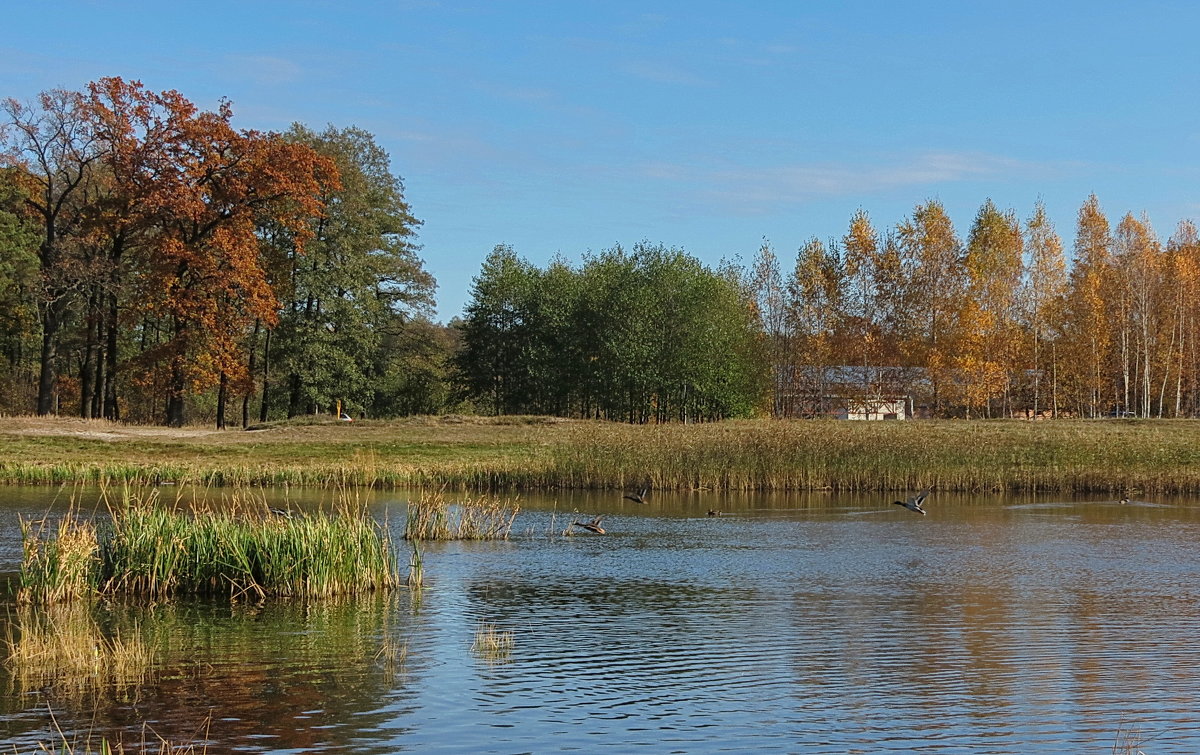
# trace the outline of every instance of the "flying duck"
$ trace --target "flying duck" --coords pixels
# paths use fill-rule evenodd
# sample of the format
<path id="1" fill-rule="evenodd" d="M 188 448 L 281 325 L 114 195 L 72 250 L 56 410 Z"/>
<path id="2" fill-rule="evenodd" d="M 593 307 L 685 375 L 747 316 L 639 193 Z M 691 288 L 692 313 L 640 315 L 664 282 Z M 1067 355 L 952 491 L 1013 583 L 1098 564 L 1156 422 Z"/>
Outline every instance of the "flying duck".
<path id="1" fill-rule="evenodd" d="M 644 486 L 639 493 L 634 494 L 632 493 L 624 495 L 623 498 L 641 504 L 646 504 L 647 502 L 645 499 L 650 489 L 649 486 Z"/>
<path id="2" fill-rule="evenodd" d="M 598 515 L 589 522 L 572 521 L 572 526 L 577 526 L 587 530 L 595 534 L 603 535 L 607 533 L 600 524 L 603 515 Z"/>
<path id="3" fill-rule="evenodd" d="M 923 515 L 927 514 L 921 504 L 933 488 L 927 488 L 919 493 L 915 496 L 911 497 L 905 501 L 892 501 L 896 505 L 900 505 L 911 511 L 917 512 Z"/>

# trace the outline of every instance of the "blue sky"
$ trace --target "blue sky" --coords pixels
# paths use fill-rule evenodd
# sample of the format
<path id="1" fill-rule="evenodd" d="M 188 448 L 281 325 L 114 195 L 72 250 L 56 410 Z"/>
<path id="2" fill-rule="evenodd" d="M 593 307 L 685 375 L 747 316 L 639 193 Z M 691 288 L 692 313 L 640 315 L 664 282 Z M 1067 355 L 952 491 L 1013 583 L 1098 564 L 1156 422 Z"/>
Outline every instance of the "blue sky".
<path id="1" fill-rule="evenodd" d="M 1079 205 L 1094 191 L 1113 222 L 1126 212 L 1147 213 L 1161 237 L 1169 236 L 1178 220 L 1200 216 L 1200 44 L 1200 5 L 1189 3 L 1043 2 L 597 2 L 354 2 L 150 2 L 31 0 L 4 8 L 6 32 L 0 44 L 0 95 L 26 99 L 49 87 L 77 89 L 102 75 L 139 79 L 153 89 L 177 89 L 203 107 L 231 98 L 238 127 L 282 130 L 292 123 L 365 127 L 389 152 L 421 227 L 422 257 L 438 281 L 439 320 L 460 313 L 482 260 L 495 244 L 506 243 L 537 264 L 644 239 L 683 248 L 708 263 L 739 256 L 748 263 L 766 236 L 786 266 L 807 238 L 842 236 L 855 209 L 866 208 L 878 228 L 893 225 L 930 197 L 944 202 L 962 236 L 986 197 L 1026 218 L 1040 197 L 1069 248 Z"/>

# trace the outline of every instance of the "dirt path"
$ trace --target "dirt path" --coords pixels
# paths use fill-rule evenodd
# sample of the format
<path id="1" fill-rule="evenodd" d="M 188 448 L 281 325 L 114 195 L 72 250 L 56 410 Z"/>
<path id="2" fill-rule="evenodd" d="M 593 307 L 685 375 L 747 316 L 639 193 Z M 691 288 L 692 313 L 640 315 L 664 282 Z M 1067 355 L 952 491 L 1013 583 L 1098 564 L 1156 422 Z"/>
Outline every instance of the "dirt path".
<path id="1" fill-rule="evenodd" d="M 203 438 L 219 434 L 227 434 L 232 431 L 219 431 L 214 428 L 188 427 L 176 428 L 130 425 L 98 419 L 94 420 L 64 417 L 0 417 L 0 435 L 71 437 L 111 441 L 142 439 L 183 440 Z"/>

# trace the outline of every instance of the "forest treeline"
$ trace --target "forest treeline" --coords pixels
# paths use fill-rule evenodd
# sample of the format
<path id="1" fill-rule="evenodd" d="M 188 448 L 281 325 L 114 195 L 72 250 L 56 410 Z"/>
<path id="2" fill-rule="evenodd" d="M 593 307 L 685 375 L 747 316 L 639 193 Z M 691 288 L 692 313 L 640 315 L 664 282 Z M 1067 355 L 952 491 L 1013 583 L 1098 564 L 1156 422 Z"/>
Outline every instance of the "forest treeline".
<path id="1" fill-rule="evenodd" d="M 815 239 L 801 247 L 793 269 L 784 275 L 769 243 L 761 247 L 749 279 L 773 363 L 773 410 L 780 415 L 821 412 L 823 398 L 836 391 L 855 400 L 904 395 L 933 416 L 1078 416 L 1194 417 L 1200 405 L 1200 243 L 1194 223 L 1183 220 L 1164 244 L 1146 219 L 1127 214 L 1113 226 L 1092 194 L 1079 209 L 1073 244 L 1073 264 L 1068 265 L 1063 243 L 1040 201 L 1026 221 L 986 200 L 961 240 L 943 206 L 934 200 L 917 206 L 910 217 L 879 234 L 864 211 L 855 213 L 844 236 L 825 243 Z M 830 377 L 848 374 L 859 379 L 830 386 Z"/>
<path id="2" fill-rule="evenodd" d="M 1040 201 L 1026 221 L 986 200 L 963 239 L 939 201 L 925 202 L 894 227 L 878 231 L 865 211 L 854 213 L 842 238 L 807 241 L 792 260 L 782 260 L 765 240 L 748 269 L 727 263 L 712 272 L 680 251 L 645 245 L 588 256 L 577 271 L 559 259 L 540 271 L 501 246 L 488 259 L 472 293 L 458 362 L 475 401 L 495 412 L 540 412 L 646 421 L 747 415 L 811 417 L 888 404 L 933 417 L 1070 416 L 1194 417 L 1200 410 L 1200 243 L 1194 223 L 1183 220 L 1164 244 L 1146 219 L 1127 214 L 1113 226 L 1093 194 L 1079 208 L 1071 263 Z"/>
<path id="3" fill-rule="evenodd" d="M 1127 214 L 1113 225 L 1093 195 L 1080 208 L 1070 256 L 1040 202 L 1025 220 L 987 200 L 962 238 L 939 201 L 923 202 L 896 226 L 878 229 L 861 209 L 840 238 L 811 240 L 785 259 L 765 240 L 749 266 L 725 262 L 712 268 L 681 250 L 646 242 L 585 254 L 577 266 L 559 258 L 540 269 L 503 244 L 484 260 L 464 315 L 445 326 L 430 321 L 435 284 L 418 253 L 416 220 L 386 153 L 363 129 L 295 125 L 284 134 L 234 129 L 230 104 L 205 112 L 179 94 L 109 77 L 78 91 L 47 91 L 31 102 L 4 101 L 0 142 L 0 412 L 73 415 L 181 425 L 191 417 L 225 425 L 239 408 L 241 425 L 335 409 L 372 417 L 450 411 L 537 413 L 639 422 L 708 420 L 736 416 L 820 416 L 844 407 L 900 398 L 928 416 L 1096 416 L 1191 417 L 1200 412 L 1200 246 L 1195 225 L 1184 220 L 1164 242 L 1145 218 Z"/>
<path id="4" fill-rule="evenodd" d="M 480 408 L 489 412 L 607 418 L 634 422 L 703 420 L 752 415 L 758 408 L 763 394 L 765 363 L 756 315 L 737 268 L 727 265 L 715 272 L 682 251 L 642 242 L 627 251 L 619 247 L 586 256 L 577 270 L 559 258 L 542 270 L 519 258 L 509 246 L 498 246 L 485 260 L 460 326 L 461 346 L 454 363 L 463 388 Z"/>
<path id="5" fill-rule="evenodd" d="M 298 124 L 283 134 L 234 129 L 230 104 L 205 112 L 175 91 L 153 92 L 138 83 L 108 77 L 80 91 L 49 91 L 29 103 L 3 102 L 3 164 L 0 180 L 0 347 L 4 353 L 0 410 L 182 424 L 190 407 L 224 425 L 230 402 L 240 403 L 242 422 L 325 410 L 342 400 L 348 410 L 377 415 L 437 411 L 446 403 L 439 355 L 449 350 L 446 330 L 428 321 L 435 286 L 413 243 L 418 225 L 385 153 L 369 133 L 356 128 L 313 130 Z"/>

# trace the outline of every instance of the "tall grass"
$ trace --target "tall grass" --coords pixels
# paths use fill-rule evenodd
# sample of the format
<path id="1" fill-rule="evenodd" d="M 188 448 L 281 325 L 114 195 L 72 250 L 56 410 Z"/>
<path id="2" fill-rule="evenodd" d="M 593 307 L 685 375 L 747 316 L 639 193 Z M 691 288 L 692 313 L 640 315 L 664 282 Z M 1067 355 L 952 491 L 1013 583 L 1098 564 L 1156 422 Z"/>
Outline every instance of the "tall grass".
<path id="1" fill-rule="evenodd" d="M 18 598 L 21 603 L 53 604 L 70 601 L 93 594 L 97 586 L 100 546 L 95 523 L 80 516 L 73 509 L 59 520 L 20 520 L 23 554 Z"/>
<path id="2" fill-rule="evenodd" d="M 409 562 L 409 573 L 407 579 L 407 586 L 420 589 L 423 585 L 423 559 L 417 539 L 411 539 L 412 549 Z"/>
<path id="3" fill-rule="evenodd" d="M 774 490 L 833 489 L 845 490 L 918 489 L 934 485 L 940 490 L 990 491 L 1117 492 L 1135 489 L 1151 492 L 1200 492 L 1200 424 L 1188 421 L 1065 421 L 1032 423 L 1012 421 L 929 421 L 878 423 L 834 421 L 737 421 L 702 425 L 667 425 L 634 427 L 612 424 L 570 428 L 551 449 L 553 474 L 558 485 L 579 488 L 629 488 L 648 478 L 655 489 Z"/>
<path id="4" fill-rule="evenodd" d="M 394 548 L 385 530 L 375 523 L 361 505 L 347 499 L 332 510 L 294 517 L 275 516 L 264 505 L 190 511 L 163 503 L 152 493 L 141 498 L 128 493 L 119 505 L 110 508 L 111 519 L 97 523 L 71 512 L 59 522 L 54 535 L 47 537 L 48 524 L 23 523 L 25 557 L 22 566 L 19 599 L 25 603 L 51 603 L 93 594 L 125 594 L 161 599 L 184 594 L 260 598 L 271 596 L 322 596 L 352 594 L 393 588 L 400 583 Z"/>
<path id="5" fill-rule="evenodd" d="M 914 489 L 936 484 L 939 490 L 1119 493 L 1130 489 L 1166 493 L 1200 492 L 1200 420 L 919 421 L 885 422 L 742 420 L 706 424 L 633 426 L 599 421 L 517 422 L 423 418 L 411 421 L 355 423 L 353 427 L 304 426 L 214 437 L 223 441 L 153 436 L 154 440 L 105 441 L 4 435 L 7 455 L 0 462 L 0 481 L 35 483 L 87 482 L 186 483 L 207 486 L 397 487 L 456 488 L 493 491 L 528 488 L 629 488 L 648 479 L 656 489 L 791 490 L 814 489 Z"/>
<path id="6" fill-rule="evenodd" d="M 510 654 L 515 644 L 514 636 L 511 631 L 500 631 L 493 623 L 483 623 L 477 628 L 470 650 L 482 658 L 491 661 L 505 660 Z"/>
<path id="7" fill-rule="evenodd" d="M 465 497 L 455 504 L 448 502 L 444 493 L 425 493 L 407 504 L 405 538 L 412 541 L 429 540 L 470 540 L 503 539 L 508 538 L 520 506 L 506 499 L 486 496 Z"/>

